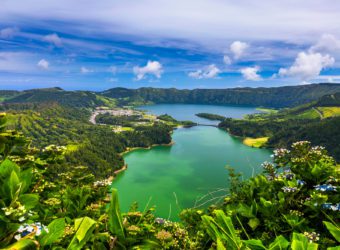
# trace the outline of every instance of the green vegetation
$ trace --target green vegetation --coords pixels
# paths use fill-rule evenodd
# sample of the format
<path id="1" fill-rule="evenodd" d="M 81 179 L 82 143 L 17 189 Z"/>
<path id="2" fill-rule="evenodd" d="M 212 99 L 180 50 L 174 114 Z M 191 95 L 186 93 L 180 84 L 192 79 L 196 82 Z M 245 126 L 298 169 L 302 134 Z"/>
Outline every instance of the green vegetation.
<path id="1" fill-rule="evenodd" d="M 226 117 L 219 115 L 207 113 L 200 113 L 196 114 L 196 116 L 210 120 L 213 120 L 222 121 L 226 119 Z"/>
<path id="2" fill-rule="evenodd" d="M 164 114 L 157 117 L 157 119 L 164 122 L 168 125 L 174 127 L 182 126 L 187 128 L 192 127 L 197 125 L 197 123 L 190 121 L 178 121 L 171 116 L 167 114 Z"/>
<path id="3" fill-rule="evenodd" d="M 6 103 L 35 103 L 52 102 L 56 102 L 61 105 L 76 108 L 92 108 L 100 106 L 107 106 L 111 107 L 115 106 L 116 102 L 114 99 L 108 98 L 89 91 L 66 91 L 59 88 L 49 88 L 45 89 L 36 89 L 17 92 L 9 97 L 7 93 L 0 92 L 0 98 L 7 97 L 5 100 Z"/>
<path id="4" fill-rule="evenodd" d="M 317 101 L 292 108 L 287 109 L 283 109 L 275 113 L 270 113 L 249 115 L 244 119 L 226 119 L 219 124 L 219 127 L 225 129 L 234 135 L 242 137 L 258 138 L 269 137 L 268 141 L 260 145 L 273 148 L 280 147 L 286 147 L 296 141 L 304 140 L 311 141 L 313 145 L 321 145 L 329 149 L 330 154 L 338 160 L 340 159 L 340 148 L 339 144 L 340 138 L 340 118 L 338 115 L 340 103 L 340 98 L 336 98 L 340 94 L 333 94 L 334 98 L 324 97 Z M 326 107 L 328 103 L 335 106 Z"/>
<path id="5" fill-rule="evenodd" d="M 40 104 L 10 104 L 0 107 L 8 113 L 9 121 L 8 128 L 20 130 L 26 136 L 32 139 L 32 146 L 40 147 L 44 147 L 51 144 L 67 146 L 67 150 L 65 155 L 66 163 L 55 167 L 56 174 L 57 173 L 73 166 L 83 166 L 87 167 L 87 172 L 99 177 L 106 177 L 114 175 L 114 171 L 118 170 L 124 166 L 124 161 L 121 155 L 128 147 L 148 147 L 155 144 L 167 144 L 171 142 L 171 138 L 170 134 L 172 128 L 164 124 L 155 122 L 148 126 L 142 126 L 136 127 L 133 131 L 124 129 L 121 133 L 114 133 L 109 126 L 96 126 L 89 123 L 90 112 L 86 109 L 66 107 L 55 103 L 44 103 Z"/>
<path id="6" fill-rule="evenodd" d="M 43 148 L 31 148 L 29 141 L 18 132 L 5 130 L 6 115 L 1 114 L 0 122 L 0 248 L 5 249 L 172 249 L 289 249 L 297 250 L 304 249 L 335 249 L 340 242 L 339 213 L 340 208 L 339 183 L 340 176 L 334 161 L 322 147 L 312 147 L 309 142 L 298 142 L 293 144 L 290 150 L 280 149 L 275 151 L 273 163 L 263 163 L 264 173 L 241 183 L 239 175 L 230 170 L 231 193 L 224 198 L 224 202 L 210 207 L 207 211 L 188 209 L 181 212 L 181 222 L 174 222 L 153 216 L 154 208 L 147 207 L 139 212 L 137 204 L 132 204 L 130 211 L 124 214 L 120 212 L 117 190 L 112 190 L 111 197 L 107 197 L 110 180 L 97 178 L 83 170 L 87 167 L 75 167 L 55 174 L 54 169 L 56 165 L 63 165 L 65 147 L 51 146 Z"/>
<path id="7" fill-rule="evenodd" d="M 318 110 L 322 113 L 322 117 L 325 118 L 327 118 L 336 116 L 340 116 L 340 107 L 318 107 Z"/>
<path id="8" fill-rule="evenodd" d="M 244 88 L 222 89 L 203 89 L 185 90 L 173 89 L 145 88 L 135 89 L 115 88 L 99 93 L 102 95 L 113 98 L 118 100 L 119 105 L 126 105 L 154 103 L 181 103 L 196 104 L 245 105 L 267 107 L 275 107 L 279 108 L 286 107 L 291 107 L 317 100 L 323 96 L 340 92 L 340 88 L 339 84 L 312 84 L 310 85 L 292 86 L 265 88 Z"/>

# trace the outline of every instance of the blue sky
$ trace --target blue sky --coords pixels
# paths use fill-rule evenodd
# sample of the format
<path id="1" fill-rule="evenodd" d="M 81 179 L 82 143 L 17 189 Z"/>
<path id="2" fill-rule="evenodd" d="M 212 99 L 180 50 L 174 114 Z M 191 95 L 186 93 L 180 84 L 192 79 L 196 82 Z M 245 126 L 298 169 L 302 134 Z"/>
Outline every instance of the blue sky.
<path id="1" fill-rule="evenodd" d="M 1 0 L 0 7 L 0 89 L 23 89 L 58 86 L 68 90 L 78 89 L 101 90 L 119 86 L 134 88 L 147 86 L 160 87 L 193 88 L 215 88 L 273 86 L 305 84 L 316 82 L 340 82 L 340 2 L 332 0 L 284 0 L 279 2 L 266 0 L 259 1 L 241 0 L 237 1 L 225 0 L 105 0 L 98 1 L 80 0 L 51 0 L 47 1 L 31 0 Z"/>

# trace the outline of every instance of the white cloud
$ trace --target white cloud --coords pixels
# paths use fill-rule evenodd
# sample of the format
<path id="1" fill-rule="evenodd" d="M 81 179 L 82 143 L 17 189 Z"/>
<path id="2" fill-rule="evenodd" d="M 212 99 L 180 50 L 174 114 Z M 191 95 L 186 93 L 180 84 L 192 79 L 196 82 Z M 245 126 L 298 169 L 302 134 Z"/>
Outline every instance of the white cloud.
<path id="1" fill-rule="evenodd" d="M 249 46 L 247 43 L 239 41 L 235 41 L 230 45 L 230 49 L 233 54 L 234 54 L 234 58 L 237 59 L 238 59 L 243 56 L 246 50 Z"/>
<path id="2" fill-rule="evenodd" d="M 113 73 L 111 74 L 115 75 L 117 71 L 117 67 L 115 66 L 111 66 L 108 68 L 108 72 Z"/>
<path id="3" fill-rule="evenodd" d="M 226 65 L 230 65 L 232 62 L 229 56 L 225 55 L 224 54 L 223 61 Z"/>
<path id="4" fill-rule="evenodd" d="M 312 46 L 309 50 L 309 52 L 333 52 L 339 50 L 340 50 L 340 40 L 337 39 L 334 35 L 330 34 L 323 34 L 316 44 Z"/>
<path id="5" fill-rule="evenodd" d="M 330 0 L 319 0 L 299 1 L 285 0 L 279 1 L 265 0 L 254 2 L 250 0 L 233 1 L 229 0 L 185 0 L 160 1 L 148 0 L 138 0 L 113 1 L 107 0 L 98 1 L 82 0 L 83 4 L 79 4 L 79 1 L 61 0 L 51 0 L 47 1 L 35 0 L 25 0 L 25 4 L 17 0 L 1 0 L 0 17 L 0 22 L 6 23 L 10 20 L 29 20 L 33 23 L 45 20 L 52 20 L 64 22 L 63 30 L 68 29 L 76 31 L 95 31 L 95 33 L 109 33 L 139 35 L 149 38 L 166 38 L 189 39 L 198 42 L 205 42 L 210 47 L 212 41 L 223 43 L 237 39 L 245 39 L 249 41 L 258 40 L 310 41 L 314 40 L 316 36 L 326 33 L 337 32 L 333 35 L 340 36 L 340 22 L 338 22 L 340 11 L 340 1 Z"/>
<path id="6" fill-rule="evenodd" d="M 146 65 L 147 66 L 142 67 L 136 66 L 133 68 L 133 71 L 136 76 L 136 80 L 138 81 L 144 79 L 146 75 L 151 74 L 149 75 L 153 75 L 159 79 L 161 76 L 163 72 L 162 64 L 157 61 L 148 61 Z"/>
<path id="7" fill-rule="evenodd" d="M 83 74 L 85 74 L 93 72 L 93 70 L 85 67 L 83 67 L 85 66 L 81 67 L 80 72 Z"/>
<path id="8" fill-rule="evenodd" d="M 14 37 L 17 32 L 18 34 L 19 30 L 20 29 L 16 28 L 9 27 L 7 28 L 1 29 L 0 32 L 0 39 L 10 39 Z"/>
<path id="9" fill-rule="evenodd" d="M 262 79 L 260 75 L 257 73 L 260 71 L 260 67 L 258 66 L 253 66 L 255 67 L 250 67 L 242 68 L 240 71 L 243 76 L 246 80 L 254 81 L 258 81 Z"/>
<path id="10" fill-rule="evenodd" d="M 218 77 L 216 76 L 221 72 L 220 69 L 215 66 L 215 64 L 210 64 L 212 65 L 209 65 L 203 69 L 202 70 L 198 70 L 193 72 L 189 72 L 188 76 L 192 78 L 201 79 L 206 79 Z"/>
<path id="11" fill-rule="evenodd" d="M 300 52 L 297 56 L 292 66 L 288 68 L 282 68 L 278 71 L 280 76 L 288 76 L 297 77 L 304 81 L 312 79 L 319 76 L 320 72 L 325 68 L 334 65 L 335 59 L 328 54 L 324 55 L 320 53 L 304 52 Z"/>
<path id="12" fill-rule="evenodd" d="M 37 64 L 38 67 L 44 70 L 47 70 L 49 67 L 49 62 L 47 60 L 43 59 L 41 59 Z"/>
<path id="13" fill-rule="evenodd" d="M 50 34 L 43 37 L 44 42 L 45 41 L 53 44 L 57 47 L 61 47 L 62 45 L 62 41 L 60 37 L 55 33 L 51 34 Z"/>

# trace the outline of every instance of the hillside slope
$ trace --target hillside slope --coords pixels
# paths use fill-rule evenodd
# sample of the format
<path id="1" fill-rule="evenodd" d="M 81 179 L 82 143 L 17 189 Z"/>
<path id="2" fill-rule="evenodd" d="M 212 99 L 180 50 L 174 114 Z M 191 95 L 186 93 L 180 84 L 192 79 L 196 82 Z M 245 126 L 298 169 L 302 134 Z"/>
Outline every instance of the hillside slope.
<path id="1" fill-rule="evenodd" d="M 152 88 L 126 89 L 124 88 L 115 88 L 99 93 L 105 96 L 119 99 L 122 104 L 136 103 L 141 102 L 166 103 L 179 103 L 202 104 L 221 104 L 244 105 L 271 107 L 281 108 L 284 107 L 291 107 L 317 100 L 324 95 L 333 94 L 340 91 L 340 84 L 322 83 L 324 84 L 316 84 L 278 87 L 264 88 L 241 88 L 219 89 L 200 89 L 188 90 Z"/>

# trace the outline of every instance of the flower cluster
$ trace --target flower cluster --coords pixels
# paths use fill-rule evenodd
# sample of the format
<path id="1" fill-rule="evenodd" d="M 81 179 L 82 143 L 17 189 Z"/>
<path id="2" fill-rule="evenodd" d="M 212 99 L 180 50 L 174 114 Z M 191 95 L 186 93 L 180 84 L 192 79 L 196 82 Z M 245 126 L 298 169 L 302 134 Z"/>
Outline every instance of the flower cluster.
<path id="1" fill-rule="evenodd" d="M 290 153 L 290 150 L 283 148 L 279 149 L 277 149 L 273 151 L 274 153 L 274 157 L 277 158 L 282 158 L 286 156 L 286 155 Z"/>
<path id="2" fill-rule="evenodd" d="M 290 214 L 295 215 L 299 217 L 301 217 L 305 214 L 303 212 L 296 210 L 290 210 Z"/>
<path id="3" fill-rule="evenodd" d="M 112 181 L 105 179 L 106 180 L 102 180 L 96 181 L 93 183 L 94 187 L 101 187 L 110 186 L 112 183 Z"/>
<path id="4" fill-rule="evenodd" d="M 325 209 L 329 209 L 333 211 L 340 211 L 340 203 L 334 204 L 329 203 L 325 203 L 320 206 Z"/>
<path id="5" fill-rule="evenodd" d="M 282 187 L 282 190 L 286 193 L 292 193 L 297 191 L 298 189 L 295 187 L 290 187 L 284 186 L 286 187 Z"/>
<path id="6" fill-rule="evenodd" d="M 297 180 L 297 184 L 301 186 L 305 185 L 307 183 L 305 181 L 301 180 Z"/>
<path id="7" fill-rule="evenodd" d="M 320 237 L 320 234 L 319 234 L 315 232 L 304 232 L 304 234 L 308 239 L 310 243 L 319 241 Z"/>
<path id="8" fill-rule="evenodd" d="M 288 180 L 292 180 L 293 179 L 295 175 L 292 173 L 290 169 L 286 170 L 283 172 L 283 177 Z"/>
<path id="9" fill-rule="evenodd" d="M 48 228 L 44 225 L 39 222 L 36 223 L 30 224 L 25 224 L 21 225 L 17 231 L 18 235 L 17 233 L 14 237 L 18 242 L 22 237 L 24 237 L 31 234 L 34 235 L 39 236 L 44 229 L 47 233 L 48 232 Z"/>
<path id="10" fill-rule="evenodd" d="M 168 241 L 172 239 L 172 234 L 167 231 L 163 230 L 162 230 L 158 232 L 156 236 L 157 239 L 161 241 Z"/>
<path id="11" fill-rule="evenodd" d="M 321 185 L 317 185 L 313 187 L 315 187 L 315 190 L 323 192 L 328 191 L 337 191 L 337 187 L 330 184 L 325 184 Z"/>
<path id="12" fill-rule="evenodd" d="M 308 146 L 308 147 L 312 144 L 308 141 L 300 141 L 296 142 L 292 144 L 292 148 L 296 149 L 297 148 Z"/>

